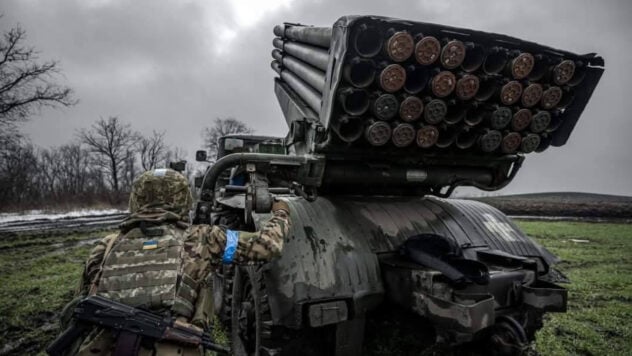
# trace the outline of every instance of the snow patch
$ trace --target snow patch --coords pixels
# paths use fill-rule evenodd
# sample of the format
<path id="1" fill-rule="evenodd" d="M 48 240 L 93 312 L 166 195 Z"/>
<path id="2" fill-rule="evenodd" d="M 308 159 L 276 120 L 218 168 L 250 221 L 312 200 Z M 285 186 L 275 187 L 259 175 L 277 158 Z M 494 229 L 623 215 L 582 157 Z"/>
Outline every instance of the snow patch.
<path id="1" fill-rule="evenodd" d="M 27 221 L 44 220 L 53 221 L 71 218 L 94 216 L 103 216 L 127 213 L 127 210 L 113 209 L 85 209 L 76 211 L 61 213 L 46 213 L 41 210 L 32 210 L 27 212 L 15 213 L 4 213 L 0 214 L 0 224 L 21 221 Z"/>

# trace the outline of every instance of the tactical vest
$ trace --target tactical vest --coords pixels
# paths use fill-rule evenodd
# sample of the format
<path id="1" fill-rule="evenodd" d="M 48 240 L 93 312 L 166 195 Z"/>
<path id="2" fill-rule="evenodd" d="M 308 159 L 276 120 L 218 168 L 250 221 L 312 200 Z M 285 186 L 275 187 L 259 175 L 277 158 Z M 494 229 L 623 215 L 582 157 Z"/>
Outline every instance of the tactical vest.
<path id="1" fill-rule="evenodd" d="M 183 271 L 185 264 L 190 259 L 184 241 L 184 230 L 172 225 L 166 224 L 159 227 L 153 227 L 149 229 L 134 228 L 119 237 L 104 260 L 101 277 L 98 283 L 97 295 L 116 300 L 129 305 L 157 310 L 170 310 L 174 315 L 189 318 L 193 316 L 195 303 L 198 295 L 198 283 Z"/>

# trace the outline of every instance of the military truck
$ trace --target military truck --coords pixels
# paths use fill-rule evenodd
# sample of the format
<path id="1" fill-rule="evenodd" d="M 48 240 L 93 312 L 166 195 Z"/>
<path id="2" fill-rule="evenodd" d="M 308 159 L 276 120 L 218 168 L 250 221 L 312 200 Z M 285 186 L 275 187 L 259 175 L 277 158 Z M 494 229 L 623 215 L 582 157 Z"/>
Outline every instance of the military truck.
<path id="1" fill-rule="evenodd" d="M 231 332 L 233 350 L 240 355 L 318 354 L 361 355 L 367 322 L 378 307 L 405 312 L 413 338 L 431 337 L 437 345 L 477 345 L 487 354 L 520 354 L 528 347 L 547 312 L 564 312 L 567 307 L 567 290 L 557 284 L 566 278 L 552 267 L 559 259 L 527 236 L 504 213 L 477 201 L 448 199 L 456 187 L 465 186 L 493 192 L 512 182 L 527 155 L 565 145 L 603 72 L 604 60 L 595 54 L 580 55 L 503 35 L 426 23 L 372 16 L 345 16 L 329 28 L 287 23 L 274 27 L 273 51 L 274 89 L 289 129 L 285 138 L 232 135 L 221 138 L 219 156 L 198 181 L 199 194 L 194 221 L 255 231 L 267 216 L 275 195 L 289 200 L 293 225 L 281 258 L 268 264 L 236 267 L 225 266 L 214 276 L 215 310 Z M 198 160 L 207 161 L 206 152 L 198 151 Z"/>

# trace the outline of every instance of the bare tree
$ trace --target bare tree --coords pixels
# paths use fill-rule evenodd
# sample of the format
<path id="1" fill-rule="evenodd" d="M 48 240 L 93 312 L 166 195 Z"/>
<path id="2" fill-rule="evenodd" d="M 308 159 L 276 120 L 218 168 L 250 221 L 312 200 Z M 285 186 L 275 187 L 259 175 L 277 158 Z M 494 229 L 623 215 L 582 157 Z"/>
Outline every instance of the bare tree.
<path id="1" fill-rule="evenodd" d="M 24 138 L 22 134 L 19 131 L 17 127 L 9 123 L 4 123 L 0 120 L 0 154 L 4 154 L 4 150 L 5 151 L 19 145 L 19 144 Z"/>
<path id="2" fill-rule="evenodd" d="M 208 156 L 214 159 L 217 155 L 218 149 L 218 140 L 223 136 L 231 134 L 251 134 L 255 131 L 246 125 L 246 124 L 234 118 L 227 118 L 223 119 L 217 118 L 214 121 L 213 126 L 205 128 L 204 135 L 203 133 L 204 144 L 208 151 Z"/>
<path id="3" fill-rule="evenodd" d="M 121 122 L 117 117 L 109 117 L 107 120 L 102 118 L 97 121 L 89 130 L 83 129 L 78 132 L 78 137 L 81 143 L 85 144 L 90 152 L 93 154 L 94 164 L 106 171 L 109 175 L 108 179 L 111 187 L 115 194 L 120 191 L 120 184 L 121 178 L 131 180 L 126 176 L 121 177 L 125 173 L 129 173 L 130 157 L 138 140 L 139 134 L 132 130 L 130 124 Z"/>
<path id="4" fill-rule="evenodd" d="M 87 189 L 87 181 L 90 168 L 89 152 L 85 149 L 81 148 L 79 144 L 72 143 L 61 146 L 57 149 L 59 153 L 60 159 L 59 169 L 61 177 L 58 190 L 62 194 L 76 196 L 85 194 Z"/>
<path id="5" fill-rule="evenodd" d="M 23 204 L 31 203 L 33 197 L 38 197 L 39 193 L 34 182 L 37 172 L 37 154 L 32 145 L 25 141 L 19 141 L 8 145 L 10 146 L 0 152 L 0 199 L 3 203 L 3 208 L 10 205 L 19 206 Z"/>
<path id="6" fill-rule="evenodd" d="M 122 182 L 121 186 L 122 190 L 127 192 L 131 190 L 131 187 L 136 176 L 139 173 L 137 167 L 136 163 L 137 157 L 133 150 L 128 149 L 124 162 L 123 167 L 121 174 L 122 179 L 119 181 Z M 136 144 L 132 145 L 136 147 Z"/>
<path id="7" fill-rule="evenodd" d="M 26 37 L 25 31 L 21 27 L 17 26 L 4 33 L 0 39 L 0 122 L 4 125 L 12 125 L 25 120 L 33 113 L 45 106 L 70 106 L 77 102 L 73 97 L 71 88 L 57 84 L 55 80 L 59 73 L 58 63 L 54 61 L 38 62 L 38 52 L 33 48 L 23 44 Z"/>
<path id="8" fill-rule="evenodd" d="M 164 161 L 167 153 L 168 148 L 164 141 L 165 132 L 159 132 L 153 131 L 152 136 L 140 138 L 137 144 L 137 148 L 139 152 L 142 169 L 146 171 L 156 168 L 160 162 Z"/>
<path id="9" fill-rule="evenodd" d="M 38 158 L 38 175 L 39 181 L 38 188 L 42 193 L 52 198 L 59 193 L 59 185 L 63 182 L 63 178 L 61 176 L 61 170 L 63 166 L 60 150 L 55 148 L 48 149 L 43 149 L 39 151 Z"/>

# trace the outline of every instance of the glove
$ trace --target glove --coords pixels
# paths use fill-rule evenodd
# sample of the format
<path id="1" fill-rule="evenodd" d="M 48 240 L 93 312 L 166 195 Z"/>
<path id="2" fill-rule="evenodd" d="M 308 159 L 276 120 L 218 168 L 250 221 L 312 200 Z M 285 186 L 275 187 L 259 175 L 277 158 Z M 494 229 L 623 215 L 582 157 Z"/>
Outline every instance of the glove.
<path id="1" fill-rule="evenodd" d="M 287 212 L 288 213 L 290 212 L 289 205 L 284 201 L 275 199 L 272 205 L 272 212 L 278 211 L 279 210 L 283 210 Z"/>

